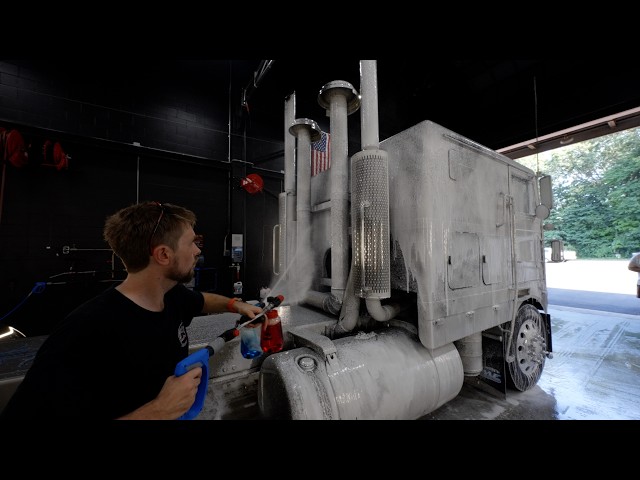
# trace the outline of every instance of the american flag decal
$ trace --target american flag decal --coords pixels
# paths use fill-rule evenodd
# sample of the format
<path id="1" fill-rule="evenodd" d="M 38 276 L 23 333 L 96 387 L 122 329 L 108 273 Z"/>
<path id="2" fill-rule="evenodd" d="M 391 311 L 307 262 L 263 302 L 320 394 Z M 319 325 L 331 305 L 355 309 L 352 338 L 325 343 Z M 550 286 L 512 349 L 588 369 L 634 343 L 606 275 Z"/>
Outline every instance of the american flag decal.
<path id="1" fill-rule="evenodd" d="M 317 174 L 330 168 L 331 159 L 330 156 L 330 134 L 321 131 L 321 139 L 312 143 L 311 168 L 311 172 L 312 176 L 317 175 Z"/>

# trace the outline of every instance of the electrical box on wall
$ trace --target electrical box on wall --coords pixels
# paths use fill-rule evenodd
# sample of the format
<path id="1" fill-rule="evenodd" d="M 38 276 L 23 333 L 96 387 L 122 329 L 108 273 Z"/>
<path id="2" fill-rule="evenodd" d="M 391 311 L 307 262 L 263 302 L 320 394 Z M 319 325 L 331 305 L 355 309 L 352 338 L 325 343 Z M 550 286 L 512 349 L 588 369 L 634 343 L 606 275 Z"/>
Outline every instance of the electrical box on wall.
<path id="1" fill-rule="evenodd" d="M 243 234 L 232 234 L 232 246 L 231 250 L 232 256 L 232 262 L 243 262 Z"/>

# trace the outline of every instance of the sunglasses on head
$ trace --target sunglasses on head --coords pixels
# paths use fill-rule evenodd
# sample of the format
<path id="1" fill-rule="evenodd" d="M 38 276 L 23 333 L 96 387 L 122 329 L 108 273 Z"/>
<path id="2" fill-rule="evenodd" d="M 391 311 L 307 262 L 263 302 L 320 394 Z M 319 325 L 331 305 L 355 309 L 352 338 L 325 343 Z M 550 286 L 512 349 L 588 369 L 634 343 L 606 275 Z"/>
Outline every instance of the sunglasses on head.
<path id="1" fill-rule="evenodd" d="M 165 207 L 162 203 L 155 201 L 152 203 L 161 209 L 161 210 L 160 214 L 155 224 L 155 226 L 149 239 L 149 248 L 150 254 L 151 256 L 153 250 L 152 247 L 152 242 L 153 238 L 156 233 L 162 219 L 165 213 Z"/>

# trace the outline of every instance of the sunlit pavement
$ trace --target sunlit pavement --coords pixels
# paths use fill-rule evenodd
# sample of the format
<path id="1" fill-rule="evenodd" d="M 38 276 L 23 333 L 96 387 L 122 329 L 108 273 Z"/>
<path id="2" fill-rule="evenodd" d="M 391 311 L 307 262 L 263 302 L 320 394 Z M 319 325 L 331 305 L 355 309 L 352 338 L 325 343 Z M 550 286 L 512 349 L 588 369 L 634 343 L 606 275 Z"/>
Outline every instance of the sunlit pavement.
<path id="1" fill-rule="evenodd" d="M 556 263 L 546 262 L 547 287 L 575 290 L 627 294 L 635 296 L 638 274 L 627 269 L 629 259 L 619 260 L 572 260 Z"/>

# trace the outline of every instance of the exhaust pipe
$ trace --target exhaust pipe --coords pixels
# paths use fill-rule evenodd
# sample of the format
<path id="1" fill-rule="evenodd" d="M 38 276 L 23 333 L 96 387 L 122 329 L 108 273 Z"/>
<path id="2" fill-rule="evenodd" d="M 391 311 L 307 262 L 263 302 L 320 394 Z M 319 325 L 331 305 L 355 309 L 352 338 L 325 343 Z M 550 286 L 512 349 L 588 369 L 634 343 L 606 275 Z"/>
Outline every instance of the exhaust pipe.
<path id="1" fill-rule="evenodd" d="M 352 157 L 352 199 L 351 214 L 353 221 L 353 244 L 355 273 L 354 284 L 355 291 L 358 297 L 366 299 L 368 313 L 377 321 L 389 321 L 404 309 L 401 305 L 381 305 L 381 299 L 390 298 L 390 255 L 388 157 L 386 152 L 379 149 L 377 86 L 376 60 L 362 60 L 360 64 L 362 104 L 361 113 L 361 138 L 362 150 Z"/>

